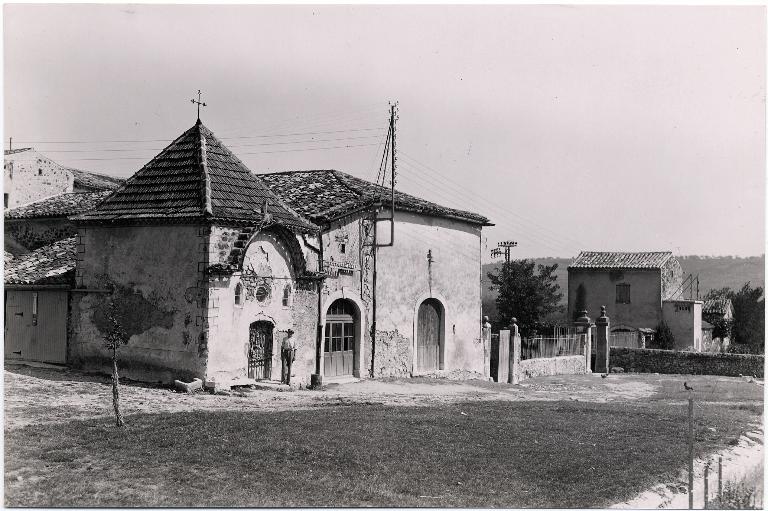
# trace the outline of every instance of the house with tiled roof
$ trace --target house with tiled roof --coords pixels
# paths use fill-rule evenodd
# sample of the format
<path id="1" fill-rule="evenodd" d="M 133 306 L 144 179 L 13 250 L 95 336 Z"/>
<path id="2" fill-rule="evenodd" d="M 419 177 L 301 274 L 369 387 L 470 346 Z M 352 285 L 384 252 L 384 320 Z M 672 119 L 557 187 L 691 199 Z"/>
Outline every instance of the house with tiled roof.
<path id="1" fill-rule="evenodd" d="M 4 231 L 5 249 L 16 255 L 20 255 L 76 234 L 76 228 L 70 217 L 91 210 L 112 192 L 107 191 L 66 193 L 44 199 L 22 206 L 5 210 L 4 215 L 5 227 Z"/>
<path id="2" fill-rule="evenodd" d="M 485 370 L 481 337 L 480 243 L 482 227 L 492 225 L 487 218 L 479 214 L 446 207 L 369 182 L 338 170 L 312 170 L 262 174 L 258 176 L 292 207 L 321 228 L 319 247 L 325 271 L 333 275 L 322 282 L 320 323 L 323 329 L 324 343 L 320 364 L 322 376 L 398 376 L 459 369 L 483 374 Z M 354 343 L 345 342 L 346 332 L 353 332 Z"/>
<path id="3" fill-rule="evenodd" d="M 75 284 L 71 306 L 69 360 L 75 367 L 109 371 L 109 355 L 101 344 L 106 327 L 103 313 L 110 300 L 120 308 L 132 312 L 126 326 L 132 338 L 121 350 L 121 374 L 144 381 L 202 378 L 209 387 L 235 379 L 281 380 L 280 345 L 292 329 L 296 353 L 290 382 L 301 386 L 331 378 L 418 374 L 444 370 L 485 371 L 481 328 L 481 228 L 492 224 L 482 215 L 445 207 L 391 190 L 338 171 L 316 171 L 255 175 L 199 121 L 93 208 L 72 218 L 77 227 Z"/>
<path id="4" fill-rule="evenodd" d="M 61 194 L 76 192 L 95 192 L 116 189 L 122 181 L 121 179 L 96 173 L 84 171 L 67 167 L 60 164 L 32 148 L 28 147 L 4 151 L 4 209 L 15 208 Z"/>
<path id="5" fill-rule="evenodd" d="M 4 270 L 5 320 L 5 358 L 12 360 L 19 359 L 50 363 L 63 364 L 67 362 L 69 306 L 70 295 L 75 279 L 76 241 L 74 236 L 39 248 L 29 253 L 16 257 L 6 258 Z"/>
<path id="6" fill-rule="evenodd" d="M 305 236 L 315 234 L 317 227 L 290 208 L 259 179 L 199 121 L 183 133 L 92 210 L 73 217 L 78 227 L 76 287 L 111 291 L 109 295 L 99 292 L 83 293 L 73 306 L 73 364 L 90 369 L 103 369 L 109 360 L 101 342 L 105 327 L 98 319 L 110 295 L 120 307 L 140 311 L 127 326 L 133 337 L 122 351 L 126 376 L 143 380 L 164 381 L 197 377 L 214 380 L 218 377 L 245 377 L 273 364 L 274 348 L 294 323 L 294 307 L 283 307 L 283 284 L 290 284 L 289 303 L 312 308 L 316 302 L 313 273 L 307 270 Z M 303 334 L 304 356 L 313 357 L 315 326 L 313 322 Z M 251 340 L 264 341 L 269 334 L 271 345 L 250 349 Z"/>
<path id="7" fill-rule="evenodd" d="M 646 333 L 654 331 L 663 320 L 675 335 L 675 348 L 681 349 L 689 347 L 701 349 L 702 343 L 701 301 L 684 299 L 682 295 L 683 271 L 679 261 L 670 251 L 648 252 L 598 252 L 586 251 L 580 253 L 568 267 L 568 306 L 569 316 L 574 317 L 584 310 L 597 312 L 604 305 L 611 324 L 611 331 L 616 333 L 637 332 L 639 342 L 652 342 L 652 336 Z"/>

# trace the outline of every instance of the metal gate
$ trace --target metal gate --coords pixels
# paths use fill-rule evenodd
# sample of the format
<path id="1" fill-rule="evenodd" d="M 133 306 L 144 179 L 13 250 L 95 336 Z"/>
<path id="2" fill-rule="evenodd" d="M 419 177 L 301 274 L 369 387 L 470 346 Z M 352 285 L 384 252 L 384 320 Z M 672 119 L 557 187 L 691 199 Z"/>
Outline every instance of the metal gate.
<path id="1" fill-rule="evenodd" d="M 5 292 L 5 358 L 11 360 L 22 360 L 66 364 L 67 336 L 68 291 L 46 289 L 29 291 L 12 289 Z"/>
<path id="2" fill-rule="evenodd" d="M 434 299 L 427 299 L 419 306 L 418 318 L 417 357 L 418 369 L 421 371 L 432 371 L 440 368 L 440 346 L 442 341 L 440 329 L 441 321 L 441 311 L 442 307 L 438 301 Z"/>
<path id="3" fill-rule="evenodd" d="M 250 324 L 249 335 L 248 377 L 259 380 L 271 378 L 271 374 L 273 350 L 273 327 L 272 323 L 264 321 L 258 321 Z"/>

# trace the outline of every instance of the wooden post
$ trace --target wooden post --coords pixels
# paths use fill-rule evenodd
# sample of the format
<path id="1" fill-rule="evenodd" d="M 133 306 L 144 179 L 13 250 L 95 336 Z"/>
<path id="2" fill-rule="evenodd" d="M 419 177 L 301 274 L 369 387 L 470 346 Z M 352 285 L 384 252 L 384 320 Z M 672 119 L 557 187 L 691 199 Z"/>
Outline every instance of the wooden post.
<path id="1" fill-rule="evenodd" d="M 689 391 L 689 396 L 688 417 L 689 421 L 688 430 L 688 442 L 689 460 L 688 467 L 689 471 L 688 480 L 689 504 L 689 509 L 693 509 L 693 483 L 694 479 L 693 475 L 694 453 L 693 447 L 694 443 L 693 434 L 693 404 L 694 404 L 692 391 Z"/>
<path id="2" fill-rule="evenodd" d="M 718 463 L 718 505 L 723 505 L 721 504 L 722 500 L 722 456 L 719 456 Z"/>
<path id="3" fill-rule="evenodd" d="M 709 462 L 705 465 L 704 474 L 704 492 L 703 490 L 704 500 L 703 505 L 704 509 L 708 509 L 708 494 L 709 488 L 708 484 L 709 470 Z"/>

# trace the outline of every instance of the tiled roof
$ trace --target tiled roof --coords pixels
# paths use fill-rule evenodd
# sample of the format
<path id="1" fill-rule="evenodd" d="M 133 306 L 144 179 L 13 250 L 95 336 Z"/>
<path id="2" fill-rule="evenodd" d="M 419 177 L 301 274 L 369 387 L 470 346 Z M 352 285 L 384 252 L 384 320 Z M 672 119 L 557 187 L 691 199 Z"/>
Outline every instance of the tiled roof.
<path id="1" fill-rule="evenodd" d="M 74 175 L 74 185 L 82 188 L 86 188 L 92 191 L 111 190 L 117 189 L 124 181 L 123 179 L 96 173 L 88 172 L 71 168 L 66 169 Z"/>
<path id="2" fill-rule="evenodd" d="M 18 149 L 6 150 L 4 151 L 4 155 L 10 155 L 15 154 L 33 149 L 31 148 L 20 148 Z"/>
<path id="3" fill-rule="evenodd" d="M 337 170 L 310 170 L 264 174 L 259 175 L 268 186 L 298 212 L 316 222 L 328 222 L 351 212 L 378 202 L 388 203 L 391 199 L 391 189 L 358 178 Z M 481 225 L 492 225 L 486 217 L 475 213 L 449 208 L 403 193 L 395 190 L 395 208 L 407 211 L 441 217 L 453 218 Z"/>
<path id="4" fill-rule="evenodd" d="M 92 209 L 112 192 L 108 191 L 72 193 L 68 193 L 55 196 L 39 201 L 5 211 L 5 219 L 21 219 L 55 217 L 64 217 L 83 213 Z"/>
<path id="5" fill-rule="evenodd" d="M 49 284 L 72 283 L 74 276 L 76 253 L 76 237 L 70 237 L 45 246 L 27 254 L 18 257 L 6 263 L 4 270 L 4 284 Z"/>
<path id="6" fill-rule="evenodd" d="M 581 252 L 573 262 L 567 268 L 603 269 L 653 269 L 660 268 L 665 265 L 670 258 L 672 258 L 672 252 Z"/>
<path id="7" fill-rule="evenodd" d="M 93 221 L 147 220 L 172 221 L 176 219 L 199 219 L 244 222 L 254 224 L 263 222 L 263 206 L 267 202 L 267 212 L 275 223 L 300 231 L 315 231 L 316 227 L 293 211 L 281 200 L 202 124 L 198 121 L 194 126 L 181 135 L 124 183 L 118 190 L 90 212 L 77 216 L 74 220 Z"/>
<path id="8" fill-rule="evenodd" d="M 702 306 L 702 314 L 725 314 L 732 305 L 731 299 L 725 298 L 713 298 L 711 299 L 705 300 Z"/>

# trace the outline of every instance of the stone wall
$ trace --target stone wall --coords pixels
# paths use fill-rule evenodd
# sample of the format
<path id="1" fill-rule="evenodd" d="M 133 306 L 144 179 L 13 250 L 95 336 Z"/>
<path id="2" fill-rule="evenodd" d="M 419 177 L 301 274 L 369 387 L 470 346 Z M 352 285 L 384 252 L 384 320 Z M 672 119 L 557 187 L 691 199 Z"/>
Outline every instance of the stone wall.
<path id="1" fill-rule="evenodd" d="M 74 235 L 78 232 L 71 221 L 66 218 L 52 218 L 50 219 L 36 219 L 10 220 L 6 219 L 5 224 L 5 233 L 22 246 L 31 251 L 41 247 Z"/>
<path id="2" fill-rule="evenodd" d="M 546 358 L 540 358 L 524 360 L 520 361 L 520 369 L 521 379 L 530 378 L 538 376 L 547 376 L 567 374 L 585 374 L 586 370 L 586 360 L 584 356 L 579 355 L 575 356 L 569 356 Z"/>
<path id="3" fill-rule="evenodd" d="M 631 348 L 612 348 L 610 350 L 610 367 L 622 367 L 625 371 L 646 372 L 665 374 L 691 374 L 733 376 L 756 376 L 762 378 L 764 374 L 764 355 L 720 354 Z"/>

